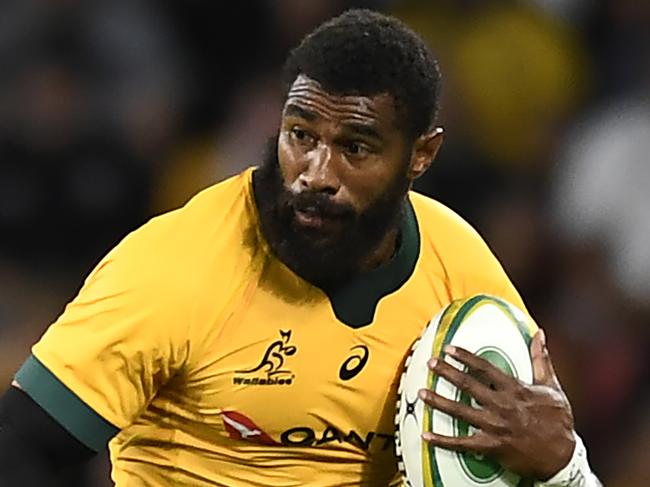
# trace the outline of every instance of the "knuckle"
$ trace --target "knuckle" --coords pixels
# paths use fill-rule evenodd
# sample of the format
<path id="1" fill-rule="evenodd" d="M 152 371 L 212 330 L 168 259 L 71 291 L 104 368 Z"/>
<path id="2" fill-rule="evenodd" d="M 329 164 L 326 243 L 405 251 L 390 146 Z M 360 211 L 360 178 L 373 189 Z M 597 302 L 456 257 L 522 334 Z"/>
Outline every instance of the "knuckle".
<path id="1" fill-rule="evenodd" d="M 507 438 L 511 436 L 512 432 L 512 430 L 506 422 L 502 421 L 496 420 L 493 426 L 495 433 L 497 433 L 499 438 Z"/>
<path id="2" fill-rule="evenodd" d="M 486 443 L 486 452 L 491 454 L 498 453 L 503 447 L 503 441 L 498 438 L 500 437 L 496 437 L 492 435 L 490 435 L 487 442 Z"/>
<path id="3" fill-rule="evenodd" d="M 440 405 L 445 407 L 443 408 L 450 413 L 455 415 L 458 414 L 462 413 L 461 406 L 461 404 L 455 401 L 450 400 L 448 399 L 444 399 L 444 402 Z"/>
<path id="4" fill-rule="evenodd" d="M 495 406 L 496 410 L 500 412 L 502 417 L 504 416 L 506 417 L 511 414 L 515 408 L 514 402 L 510 393 L 505 393 L 499 394 L 499 399 L 495 402 Z"/>
<path id="5" fill-rule="evenodd" d="M 472 356 L 473 360 L 471 362 L 471 369 L 476 373 L 483 375 L 489 370 L 490 363 L 485 360 L 481 358 L 476 356 Z"/>
<path id="6" fill-rule="evenodd" d="M 464 374 L 458 374 L 457 379 L 457 386 L 464 390 L 468 388 L 470 383 L 468 376 Z"/>
<path id="7" fill-rule="evenodd" d="M 475 450 L 480 452 L 486 454 L 492 455 L 500 450 L 502 443 L 498 436 L 486 431 L 482 430 L 475 434 L 475 444 L 476 446 Z"/>
<path id="8" fill-rule="evenodd" d="M 506 432 L 507 428 L 502 416 L 497 414 L 489 414 L 486 419 L 487 427 L 490 431 L 500 434 Z"/>
<path id="9" fill-rule="evenodd" d="M 435 394 L 431 391 L 427 390 L 423 395 L 424 402 L 425 402 L 429 404 L 435 404 L 437 401 L 437 395 Z"/>
<path id="10" fill-rule="evenodd" d="M 448 364 L 440 365 L 440 370 L 441 374 L 451 382 L 458 383 L 464 375 L 463 372 Z"/>
<path id="11" fill-rule="evenodd" d="M 482 358 L 472 355 L 472 359 L 470 365 L 470 367 L 474 373 L 485 374 L 488 369 L 489 371 L 490 364 Z"/>
<path id="12" fill-rule="evenodd" d="M 518 383 L 514 390 L 516 399 L 523 401 L 528 401 L 532 397 L 533 393 L 531 389 L 528 385 L 518 382 Z"/>

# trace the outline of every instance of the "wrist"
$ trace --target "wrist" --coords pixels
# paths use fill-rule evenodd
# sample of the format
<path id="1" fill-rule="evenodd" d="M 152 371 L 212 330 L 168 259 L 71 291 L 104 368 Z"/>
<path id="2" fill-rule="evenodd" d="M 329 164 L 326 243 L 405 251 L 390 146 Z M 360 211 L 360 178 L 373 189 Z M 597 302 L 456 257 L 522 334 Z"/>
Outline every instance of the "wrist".
<path id="1" fill-rule="evenodd" d="M 537 482 L 536 487 L 586 487 L 589 485 L 588 480 L 592 475 L 587 458 L 587 452 L 581 438 L 574 432 L 575 443 L 572 454 L 567 464 L 554 475 L 546 480 Z"/>

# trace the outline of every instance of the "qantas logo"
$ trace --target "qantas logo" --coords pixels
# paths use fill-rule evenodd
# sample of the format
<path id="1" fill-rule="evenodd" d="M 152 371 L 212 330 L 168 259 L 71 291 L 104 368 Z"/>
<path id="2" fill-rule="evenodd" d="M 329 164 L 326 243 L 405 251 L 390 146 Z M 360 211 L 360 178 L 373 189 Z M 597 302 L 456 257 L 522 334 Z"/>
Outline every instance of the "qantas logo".
<path id="1" fill-rule="evenodd" d="M 345 431 L 331 426 L 326 428 L 322 431 L 317 431 L 309 427 L 303 426 L 298 426 L 284 431 L 280 436 L 281 444 L 287 446 L 310 447 L 319 446 L 332 443 L 348 443 L 364 451 L 368 451 L 372 448 L 380 451 L 384 451 L 393 449 L 395 439 L 393 434 L 375 432 L 361 433 L 354 430 L 349 430 Z"/>
<path id="2" fill-rule="evenodd" d="M 267 434 L 260 429 L 253 421 L 242 414 L 234 411 L 222 412 L 222 417 L 225 428 L 231 439 L 250 441 L 266 445 L 277 445 L 277 443 Z"/>
<path id="3" fill-rule="evenodd" d="M 234 411 L 227 411 L 222 413 L 224 427 L 230 438 L 236 440 L 248 441 L 269 446 L 316 447 L 332 443 L 345 443 L 350 444 L 364 451 L 384 451 L 394 448 L 394 435 L 386 433 L 375 432 L 361 433 L 354 430 L 343 430 L 330 426 L 321 431 L 315 430 L 306 426 L 299 426 L 288 429 L 280 434 L 280 440 L 276 441 L 266 433 L 249 418 L 241 413 Z"/>

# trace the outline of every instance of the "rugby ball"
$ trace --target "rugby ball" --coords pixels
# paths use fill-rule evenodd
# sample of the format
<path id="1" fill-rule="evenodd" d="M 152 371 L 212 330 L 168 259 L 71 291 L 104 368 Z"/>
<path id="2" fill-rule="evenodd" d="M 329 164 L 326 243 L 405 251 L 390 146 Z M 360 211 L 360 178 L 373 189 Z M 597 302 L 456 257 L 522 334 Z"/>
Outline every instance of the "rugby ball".
<path id="1" fill-rule="evenodd" d="M 426 364 L 431 357 L 439 357 L 463 371 L 466 366 L 441 352 L 445 345 L 456 345 L 486 359 L 507 373 L 526 383 L 532 383 L 532 367 L 529 346 L 536 327 L 529 317 L 517 308 L 501 299 L 487 295 L 477 295 L 454 301 L 448 305 L 430 322 L 421 336 L 414 344 L 406 362 L 399 389 L 396 419 L 396 451 L 400 468 L 406 485 L 412 487 L 522 487 L 530 482 L 506 470 L 493 460 L 469 453 L 460 453 L 432 446 L 422 439 L 421 433 L 429 431 L 448 436 L 465 436 L 474 433 L 473 426 L 427 406 L 418 398 L 418 390 L 428 388 L 447 398 L 479 407 L 471 397 L 431 371 Z"/>

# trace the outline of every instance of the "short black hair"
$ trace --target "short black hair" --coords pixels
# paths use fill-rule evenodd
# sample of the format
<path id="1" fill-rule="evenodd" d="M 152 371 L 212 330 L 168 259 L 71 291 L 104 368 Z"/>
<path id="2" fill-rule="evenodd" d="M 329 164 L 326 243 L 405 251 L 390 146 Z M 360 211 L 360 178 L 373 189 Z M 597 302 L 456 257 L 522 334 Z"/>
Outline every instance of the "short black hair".
<path id="1" fill-rule="evenodd" d="M 402 22 L 396 18 L 366 9 L 352 9 L 324 23 L 309 34 L 290 53 L 284 66 L 283 77 L 286 94 L 298 76 L 302 74 L 320 83 L 326 91 L 338 94 L 354 94 L 370 96 L 386 92 L 394 97 L 400 124 L 405 125 L 405 134 L 416 138 L 432 127 L 437 115 L 441 78 L 437 60 L 422 39 Z"/>

